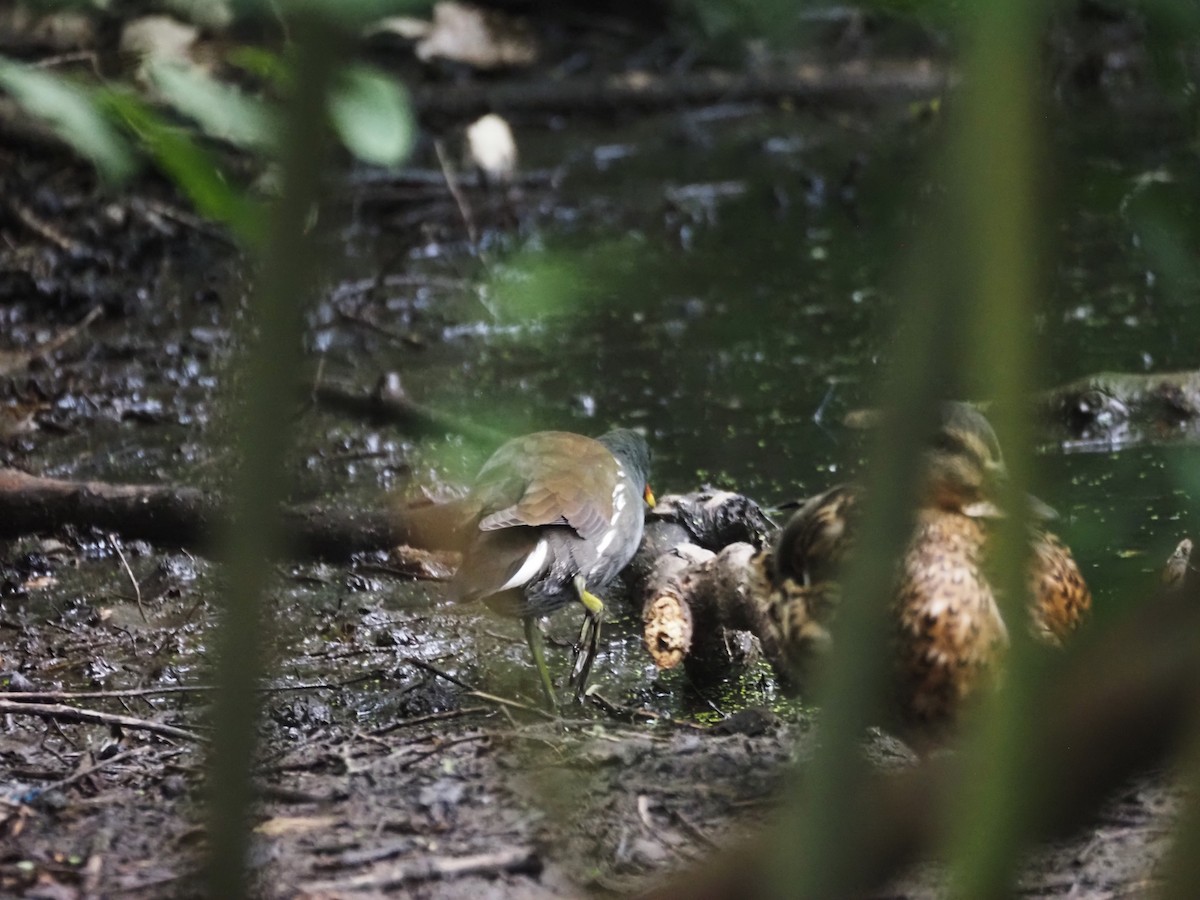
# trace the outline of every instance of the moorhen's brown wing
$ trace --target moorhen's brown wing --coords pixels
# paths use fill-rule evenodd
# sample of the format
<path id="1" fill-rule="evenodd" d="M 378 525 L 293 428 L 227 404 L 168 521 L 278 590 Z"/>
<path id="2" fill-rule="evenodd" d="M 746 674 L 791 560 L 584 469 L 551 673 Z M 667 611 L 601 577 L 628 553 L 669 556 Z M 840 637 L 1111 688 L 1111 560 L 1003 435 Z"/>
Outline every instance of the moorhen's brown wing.
<path id="1" fill-rule="evenodd" d="M 474 493 L 480 504 L 479 530 L 487 531 L 518 526 L 569 525 L 585 540 L 594 539 L 610 526 L 613 509 L 613 491 L 617 484 L 619 466 L 609 449 L 592 438 L 565 432 L 542 432 L 515 439 L 504 445 L 481 470 Z"/>
<path id="2" fill-rule="evenodd" d="M 480 534 L 469 546 L 452 589 L 461 600 L 479 597 L 522 584 L 536 577 L 550 561 L 551 550 L 542 540 L 551 537 L 555 544 L 576 537 L 593 542 L 610 527 L 613 515 L 613 495 L 619 480 L 619 465 L 607 447 L 593 439 L 566 432 L 541 432 L 514 439 L 501 447 L 483 467 L 471 496 Z"/>

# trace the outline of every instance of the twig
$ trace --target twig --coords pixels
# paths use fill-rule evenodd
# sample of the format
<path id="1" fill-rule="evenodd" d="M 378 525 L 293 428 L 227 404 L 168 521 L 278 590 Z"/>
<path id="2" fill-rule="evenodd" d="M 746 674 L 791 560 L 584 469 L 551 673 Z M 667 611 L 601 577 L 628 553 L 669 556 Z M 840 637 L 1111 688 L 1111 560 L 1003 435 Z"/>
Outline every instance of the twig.
<path id="1" fill-rule="evenodd" d="M 155 896 L 173 895 L 172 893 L 161 890 L 167 886 L 186 881 L 192 883 L 198 876 L 198 872 L 189 871 L 176 874 L 171 874 L 150 878 L 142 882 L 124 884 L 110 890 L 110 896 L 125 896 L 153 891 Z"/>
<path id="2" fill-rule="evenodd" d="M 78 257 L 99 258 L 99 254 L 91 248 L 65 234 L 56 227 L 39 216 L 31 209 L 13 199 L 8 199 L 9 210 L 24 226 L 47 242 L 52 244 L 64 252 Z"/>
<path id="3" fill-rule="evenodd" d="M 444 740 L 438 739 L 433 747 L 427 750 L 417 752 L 412 756 L 401 762 L 398 768 L 402 770 L 407 770 L 419 762 L 456 745 L 482 740 L 490 740 L 493 736 L 487 732 L 482 732 L 477 734 L 461 736 L 456 738 Z"/>
<path id="4" fill-rule="evenodd" d="M 469 692 L 475 692 L 474 687 L 470 684 L 459 678 L 425 661 L 415 657 L 405 657 L 402 661 L 407 664 L 424 670 L 434 675 L 450 682 L 460 687 Z"/>
<path id="5" fill-rule="evenodd" d="M 549 721 L 560 722 L 559 717 L 543 709 L 513 700 L 477 690 L 468 691 L 468 696 L 473 697 L 508 708 L 519 709 L 539 716 Z"/>
<path id="6" fill-rule="evenodd" d="M 346 414 L 390 421 L 419 433 L 455 433 L 488 446 L 497 446 L 510 436 L 416 402 L 408 395 L 398 375 L 392 371 L 382 375 L 373 389 L 368 393 L 355 386 L 338 383 L 333 380 L 315 385 L 308 391 L 312 401 L 324 408 Z"/>
<path id="7" fill-rule="evenodd" d="M 463 291 L 469 288 L 471 283 L 468 279 L 448 276 L 391 274 L 381 278 L 367 278 L 343 282 L 334 287 L 329 296 L 330 301 L 336 304 L 340 300 L 356 297 L 382 287 L 388 288 L 403 287 L 427 288 L 448 291 Z"/>
<path id="8" fill-rule="evenodd" d="M 110 533 L 108 536 L 110 543 L 116 553 L 132 584 L 135 594 L 136 603 L 142 619 L 145 624 L 149 624 L 142 600 L 142 595 L 139 583 L 134 574 L 122 550 L 116 534 Z"/>
<path id="9" fill-rule="evenodd" d="M 390 733 L 399 729 L 434 722 L 439 722 L 468 717 L 489 711 L 490 707 L 475 706 L 429 714 L 399 721 L 373 729 L 368 734 L 375 736 L 379 736 Z"/>
<path id="10" fill-rule="evenodd" d="M 315 804 L 335 802 L 340 799 L 344 799 L 345 795 L 337 791 L 326 793 L 317 793 L 284 786 L 268 784 L 257 786 L 256 793 L 261 799 L 276 801 L 289 804 L 296 804 L 311 803 Z"/>
<path id="11" fill-rule="evenodd" d="M 47 355 L 57 350 L 76 337 L 86 329 L 102 314 L 103 310 L 102 306 L 95 306 L 77 323 L 61 331 L 49 340 L 35 348 L 33 352 L 37 357 Z"/>
<path id="12" fill-rule="evenodd" d="M 447 160 L 441 140 L 434 140 L 434 147 L 446 184 L 457 206 L 465 226 L 468 238 L 474 252 L 477 256 L 479 252 L 478 237 L 473 218 L 465 197 L 459 188 L 456 177 Z"/>
<path id="13" fill-rule="evenodd" d="M 86 62 L 90 64 L 95 74 L 99 76 L 98 61 L 96 52 L 89 50 L 82 50 L 62 53 L 42 58 L 29 64 L 32 68 L 43 69 L 48 69 L 79 62 Z"/>
<path id="14" fill-rule="evenodd" d="M 415 349 L 422 349 L 426 343 L 411 333 L 400 332 L 358 314 L 339 308 L 335 308 L 335 314 L 341 319 L 349 323 L 359 325 L 377 333 L 391 340 Z"/>
<path id="15" fill-rule="evenodd" d="M 160 216 L 236 249 L 242 249 L 237 241 L 228 233 L 212 223 L 182 209 L 155 199 L 142 197 L 135 200 L 131 206 L 145 217 L 152 215 Z"/>
<path id="16" fill-rule="evenodd" d="M 703 830 L 699 826 L 692 822 L 678 810 L 661 803 L 659 804 L 684 832 L 691 836 L 694 840 L 710 849 L 718 850 L 721 846 L 715 841 Z"/>
<path id="17" fill-rule="evenodd" d="M 307 891 L 315 893 L 327 892 L 333 894 L 343 891 L 385 890 L 411 882 L 479 875 L 510 873 L 535 873 L 541 870 L 541 862 L 533 848 L 519 847 L 461 857 L 428 857 L 404 861 L 349 879 L 311 883 L 306 886 Z"/>
<path id="18" fill-rule="evenodd" d="M 93 308 L 77 323 L 64 329 L 46 342 L 27 350 L 0 353 L 0 375 L 11 373 L 27 366 L 34 359 L 47 356 L 63 346 L 82 332 L 103 312 L 102 307 L 97 306 Z"/>
<path id="19" fill-rule="evenodd" d="M 64 778 L 42 786 L 33 791 L 27 792 L 31 796 L 23 800 L 23 802 L 53 790 L 61 789 L 101 770 L 146 752 L 149 748 L 144 746 L 139 746 L 95 763 Z"/>
<path id="20" fill-rule="evenodd" d="M 53 691 L 3 692 L 4 699 L 20 702 L 30 702 L 130 698 L 185 693 L 211 692 L 215 688 L 210 685 L 197 684 L 111 690 L 89 691 Z M 293 685 L 268 685 L 258 688 L 262 693 L 276 693 L 339 688 L 375 677 L 379 672 L 368 672 L 341 681 L 304 683 Z"/>
<path id="21" fill-rule="evenodd" d="M 348 188 L 363 191 L 365 200 L 374 200 L 382 194 L 381 188 L 390 186 L 427 187 L 443 187 L 445 178 L 441 172 L 430 168 L 406 168 L 402 169 L 385 169 L 357 170 L 346 177 L 344 182 Z M 564 174 L 563 166 L 550 169 L 529 169 L 513 173 L 511 183 L 523 187 L 555 187 L 562 181 Z M 467 171 L 458 174 L 459 184 L 469 189 L 483 188 L 485 178 L 477 172 Z"/>
<path id="22" fill-rule="evenodd" d="M 709 731 L 709 726 L 674 718 L 668 715 L 641 708 L 627 707 L 616 704 L 606 699 L 595 690 L 587 691 L 586 697 L 595 706 L 610 716 L 620 721 L 629 722 L 643 721 L 650 722 L 664 722 L 680 728 L 696 731 Z"/>
<path id="23" fill-rule="evenodd" d="M 412 838 L 402 838 L 376 847 L 346 851 L 328 860 L 318 860 L 315 864 L 316 869 L 329 870 L 355 868 L 389 859 L 411 851 L 414 847 L 414 842 Z"/>
<path id="24" fill-rule="evenodd" d="M 59 704 L 16 702 L 6 699 L 0 699 L 0 713 L 32 716 L 55 721 L 63 721 L 121 727 L 131 730 L 145 731 L 165 737 L 196 743 L 206 743 L 207 739 L 196 733 L 180 728 L 129 716 L 108 713 Z"/>

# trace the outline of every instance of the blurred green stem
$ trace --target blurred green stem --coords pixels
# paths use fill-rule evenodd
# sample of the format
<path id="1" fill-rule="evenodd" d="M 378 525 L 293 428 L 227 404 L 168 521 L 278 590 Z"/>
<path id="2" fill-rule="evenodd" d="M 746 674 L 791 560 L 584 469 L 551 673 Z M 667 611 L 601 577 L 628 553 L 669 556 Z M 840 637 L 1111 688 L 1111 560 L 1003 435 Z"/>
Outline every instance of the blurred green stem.
<path id="1" fill-rule="evenodd" d="M 1006 454 L 1010 480 L 1000 505 L 1009 513 L 998 525 L 991 554 L 996 561 L 994 584 L 1011 640 L 1003 691 L 985 700 L 975 730 L 967 736 L 964 771 L 971 773 L 951 803 L 947 841 L 953 893 L 964 898 L 1008 897 L 1018 856 L 1030 831 L 1032 799 L 1038 792 L 1037 765 L 1028 765 L 1029 725 L 1038 674 L 1029 651 L 1026 574 L 1029 554 L 1024 499 L 1031 468 L 1031 438 L 1023 401 L 1031 391 L 1033 297 L 1036 291 L 1035 141 L 1033 102 L 1037 68 L 1035 7 L 1026 0 L 978 4 L 962 102 L 963 123 L 953 149 L 954 189 L 963 199 L 963 233 L 969 236 L 967 277 L 974 300 L 969 347 L 973 376 L 980 391 L 996 400 L 992 416 Z"/>
<path id="2" fill-rule="evenodd" d="M 908 542 L 916 500 L 921 448 L 933 429 L 938 401 L 953 373 L 953 355 L 943 351 L 954 346 L 961 328 L 961 294 L 951 288 L 938 258 L 934 233 L 920 241 L 908 282 L 902 327 L 896 343 L 899 348 L 881 397 L 884 416 L 873 449 L 866 484 L 866 507 L 855 554 L 843 574 L 845 601 L 840 608 L 835 641 L 838 651 L 832 655 L 817 697 L 821 708 L 818 750 L 804 773 L 803 793 L 791 801 L 777 830 L 771 875 L 774 894 L 790 898 L 826 898 L 851 894 L 862 874 L 858 860 L 845 851 L 860 839 L 856 831 L 870 813 L 851 801 L 862 796 L 858 788 L 867 773 L 860 743 L 868 726 L 878 721 L 891 671 L 886 611 L 891 606 L 895 562 Z"/>
<path id="3" fill-rule="evenodd" d="M 851 802 L 865 767 L 857 742 L 878 711 L 889 673 L 885 610 L 890 608 L 894 561 L 908 542 L 922 439 L 931 431 L 935 401 L 959 394 L 965 379 L 983 393 L 1009 400 L 1027 395 L 1031 357 L 1028 335 L 1033 291 L 1032 214 L 1032 17 L 1026 3 L 979 4 L 974 22 L 976 39 L 967 74 L 967 86 L 951 110 L 963 120 L 949 149 L 950 193 L 944 213 L 916 248 L 908 284 L 905 332 L 883 399 L 886 415 L 867 480 L 867 504 L 855 558 L 844 576 L 844 595 L 833 654 L 821 696 L 821 744 L 805 775 L 805 802 L 791 805 L 775 856 L 774 883 L 778 896 L 823 898 L 844 895 L 856 886 L 857 862 L 845 849 L 856 845 L 853 829 L 871 814 Z M 1026 668 L 1022 668 L 986 733 L 993 755 L 980 752 L 981 777 L 955 802 L 959 815 L 951 845 L 956 886 L 963 896 L 982 897 L 1003 892 L 1023 818 L 1016 764 L 1022 749 L 1019 725 Z M 1000 588 L 1018 604 L 1023 588 L 1024 527 L 1017 498 L 1027 480 L 1029 436 L 1017 412 L 1019 403 L 999 403 L 1001 436 L 1010 449 L 1014 480 L 1007 503 L 1015 512 L 1001 529 L 1000 552 L 1010 563 Z M 1025 613 L 1020 609 L 1005 616 L 1015 633 L 1024 629 Z M 988 815 L 993 811 L 1005 817 L 998 825 Z"/>
<path id="4" fill-rule="evenodd" d="M 287 106 L 280 164 L 282 193 L 271 213 L 247 342 L 256 342 L 245 354 L 241 381 L 244 391 L 238 412 L 237 433 L 241 463 L 232 481 L 233 519 L 225 554 L 228 585 L 221 622 L 215 637 L 218 684 L 213 707 L 214 741 L 209 761 L 208 800 L 209 863 L 207 889 L 212 898 L 241 898 L 248 895 L 245 872 L 252 793 L 250 774 L 254 761 L 259 705 L 255 688 L 263 678 L 270 640 L 264 598 L 283 539 L 277 510 L 288 486 L 284 461 L 289 441 L 295 376 L 299 362 L 303 311 L 318 274 L 315 255 L 305 229 L 319 192 L 326 145 L 325 100 L 339 43 L 337 27 L 311 16 L 292 21 L 296 43 L 294 92 Z"/>

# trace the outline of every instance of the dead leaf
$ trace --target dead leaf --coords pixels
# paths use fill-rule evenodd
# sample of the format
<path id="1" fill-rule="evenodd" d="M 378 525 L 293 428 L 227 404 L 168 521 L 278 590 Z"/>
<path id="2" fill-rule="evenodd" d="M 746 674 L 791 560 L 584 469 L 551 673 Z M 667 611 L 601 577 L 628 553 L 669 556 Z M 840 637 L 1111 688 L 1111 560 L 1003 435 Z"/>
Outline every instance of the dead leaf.
<path id="1" fill-rule="evenodd" d="M 448 580 L 454 575 L 460 555 L 446 551 L 430 551 L 406 545 L 401 545 L 391 549 L 388 553 L 388 565 L 398 573 L 420 580 Z"/>
<path id="2" fill-rule="evenodd" d="M 96 23 L 86 12 L 63 10 L 47 13 L 36 11 L 27 4 L 15 3 L 0 11 L 0 33 L 5 34 L 10 42 L 24 47 L 35 46 L 53 53 L 62 53 L 93 48 L 96 44 Z"/>
<path id="3" fill-rule="evenodd" d="M 469 165 L 477 167 L 490 182 L 505 183 L 510 181 L 516 169 L 518 154 L 516 142 L 511 128 L 505 119 L 495 113 L 489 113 L 476 120 L 466 128 L 466 158 Z"/>
<path id="4" fill-rule="evenodd" d="M 120 53 L 136 59 L 138 76 L 142 77 L 150 64 L 161 62 L 192 62 L 192 51 L 199 34 L 199 28 L 164 15 L 151 15 L 132 20 L 125 25 L 122 31 L 119 46 Z"/>
<path id="5" fill-rule="evenodd" d="M 383 34 L 392 34 L 408 40 L 418 40 L 428 35 L 434 26 L 428 21 L 409 16 L 392 16 L 377 21 L 364 30 L 364 37 L 371 37 Z"/>
<path id="6" fill-rule="evenodd" d="M 291 834 L 304 833 L 310 831 L 332 827 L 337 824 L 338 818 L 331 816 L 282 816 L 269 819 L 261 823 L 255 828 L 255 832 L 270 837 L 276 837 Z"/>
<path id="7" fill-rule="evenodd" d="M 462 63 L 480 69 L 489 69 L 528 66 L 537 60 L 536 41 L 524 21 L 493 11 L 489 11 L 455 0 L 444 0 L 435 5 L 432 25 L 428 34 L 416 45 L 416 55 L 423 61 L 439 58 Z"/>

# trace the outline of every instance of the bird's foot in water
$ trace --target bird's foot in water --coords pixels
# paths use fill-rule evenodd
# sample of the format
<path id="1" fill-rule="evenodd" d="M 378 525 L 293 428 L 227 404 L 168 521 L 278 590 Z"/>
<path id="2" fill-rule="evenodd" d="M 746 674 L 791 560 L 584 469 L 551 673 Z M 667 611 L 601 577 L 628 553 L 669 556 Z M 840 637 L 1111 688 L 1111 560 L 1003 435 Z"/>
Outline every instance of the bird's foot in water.
<path id="1" fill-rule="evenodd" d="M 576 646 L 573 665 L 569 683 L 574 688 L 574 700 L 579 703 L 585 694 L 590 672 L 598 651 L 605 604 L 597 597 L 585 589 L 582 578 L 576 577 L 575 586 L 580 601 L 586 609 L 585 617 Z"/>

